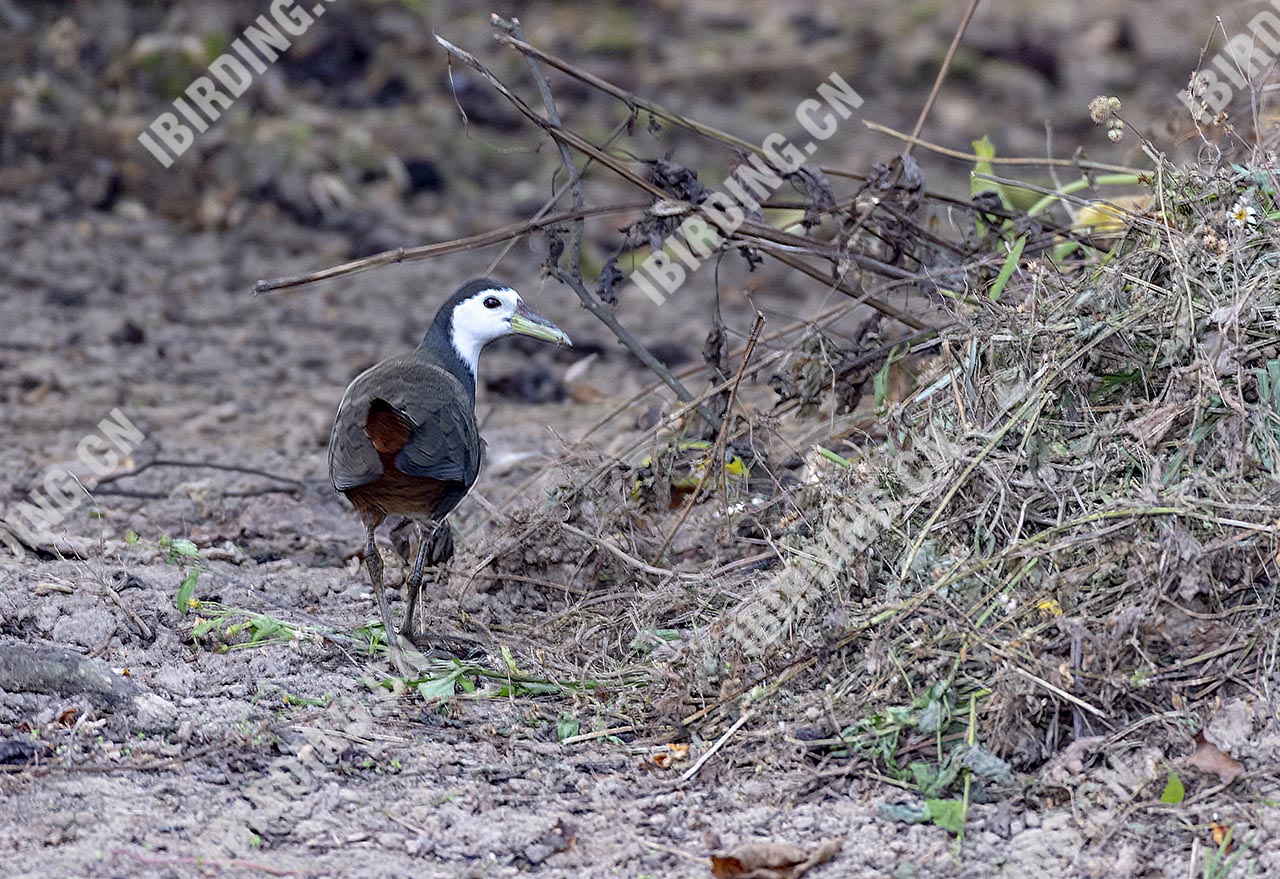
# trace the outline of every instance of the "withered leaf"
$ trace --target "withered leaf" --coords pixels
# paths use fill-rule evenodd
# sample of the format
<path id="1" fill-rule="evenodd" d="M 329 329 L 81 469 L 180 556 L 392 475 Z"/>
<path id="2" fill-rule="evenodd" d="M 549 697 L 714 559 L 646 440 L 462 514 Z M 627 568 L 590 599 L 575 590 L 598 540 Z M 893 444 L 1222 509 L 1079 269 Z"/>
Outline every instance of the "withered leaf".
<path id="1" fill-rule="evenodd" d="M 1201 731 L 1195 738 L 1198 747 L 1187 760 L 1192 766 L 1206 773 L 1216 775 L 1224 784 L 1228 784 L 1244 772 L 1244 766 L 1205 738 Z"/>
<path id="2" fill-rule="evenodd" d="M 1152 409 L 1144 415 L 1129 423 L 1126 427 L 1127 431 L 1149 448 L 1153 448 L 1160 443 L 1174 425 L 1190 408 L 1184 405 L 1164 405 Z"/>
<path id="3" fill-rule="evenodd" d="M 1089 751 L 1103 741 L 1105 737 L 1101 736 L 1093 736 L 1076 739 L 1060 752 L 1056 762 L 1071 774 L 1078 774 L 1084 771 L 1084 760 Z"/>
<path id="4" fill-rule="evenodd" d="M 810 851 L 800 846 L 788 843 L 747 843 L 737 846 L 722 854 L 711 856 L 711 873 L 717 879 L 798 879 L 811 869 L 830 860 L 842 850 L 844 837 L 836 837 L 822 842 Z"/>

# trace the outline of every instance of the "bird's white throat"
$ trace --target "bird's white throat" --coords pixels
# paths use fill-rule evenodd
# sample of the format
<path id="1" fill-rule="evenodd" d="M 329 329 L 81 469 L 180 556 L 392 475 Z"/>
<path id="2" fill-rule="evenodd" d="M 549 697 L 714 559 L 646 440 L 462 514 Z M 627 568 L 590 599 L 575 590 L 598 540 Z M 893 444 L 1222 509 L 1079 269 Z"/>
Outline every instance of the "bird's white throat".
<path id="1" fill-rule="evenodd" d="M 452 344 L 458 356 L 468 368 L 474 381 L 478 381 L 478 360 L 485 345 L 497 338 L 511 333 L 509 320 L 520 300 L 518 293 L 510 288 L 496 288 L 483 291 L 458 304 L 454 310 L 452 324 Z M 497 309 L 486 308 L 483 303 L 488 297 L 498 297 L 503 305 Z"/>

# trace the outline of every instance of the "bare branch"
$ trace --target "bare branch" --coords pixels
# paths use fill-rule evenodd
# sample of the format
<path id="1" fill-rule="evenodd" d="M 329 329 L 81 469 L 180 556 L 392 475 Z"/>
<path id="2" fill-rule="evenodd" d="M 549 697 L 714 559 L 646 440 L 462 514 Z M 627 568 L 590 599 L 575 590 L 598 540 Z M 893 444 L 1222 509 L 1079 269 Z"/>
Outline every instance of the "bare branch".
<path id="1" fill-rule="evenodd" d="M 408 248 L 398 248 L 314 272 L 259 281 L 254 285 L 253 292 L 259 294 L 281 290 L 344 276 L 375 267 L 431 258 L 495 245 L 581 217 L 610 215 L 645 209 L 650 205 L 646 202 L 605 206 L 561 213 L 534 219 L 471 236 L 434 244 Z"/>

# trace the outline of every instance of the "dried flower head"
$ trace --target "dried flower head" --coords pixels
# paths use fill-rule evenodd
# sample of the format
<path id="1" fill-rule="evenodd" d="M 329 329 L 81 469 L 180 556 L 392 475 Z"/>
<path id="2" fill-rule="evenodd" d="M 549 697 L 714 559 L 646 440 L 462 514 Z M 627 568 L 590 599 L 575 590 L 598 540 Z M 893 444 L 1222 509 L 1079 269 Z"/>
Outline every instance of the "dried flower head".
<path id="1" fill-rule="evenodd" d="M 1114 117 L 1121 107 L 1121 102 L 1116 96 L 1099 95 L 1092 99 L 1088 105 L 1091 120 L 1096 124 L 1100 124 Z"/>
<path id="2" fill-rule="evenodd" d="M 1094 124 L 1101 124 L 1110 115 L 1108 107 L 1107 97 L 1099 95 L 1092 99 L 1088 105 L 1090 117 Z"/>

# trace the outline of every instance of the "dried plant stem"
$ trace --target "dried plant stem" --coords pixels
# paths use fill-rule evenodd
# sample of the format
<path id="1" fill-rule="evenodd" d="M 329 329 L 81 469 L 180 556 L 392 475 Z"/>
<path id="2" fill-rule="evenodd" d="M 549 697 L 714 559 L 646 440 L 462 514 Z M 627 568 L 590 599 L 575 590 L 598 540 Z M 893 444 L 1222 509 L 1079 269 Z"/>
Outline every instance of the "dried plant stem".
<path id="1" fill-rule="evenodd" d="M 952 64 L 955 54 L 981 0 L 970 0 L 970 3 L 953 37 L 925 103 L 917 119 L 911 136 L 913 140 L 919 136 L 934 104 Z M 904 151 L 904 155 L 910 155 L 914 144 L 909 141 Z"/>
<path id="2" fill-rule="evenodd" d="M 732 421 L 732 412 L 738 390 L 748 364 L 761 335 L 765 321 L 764 314 L 757 310 L 740 365 L 735 376 L 729 385 L 723 421 L 697 486 L 687 499 L 681 515 L 666 535 L 654 558 L 660 558 L 665 554 L 675 536 L 686 521 L 708 482 L 721 473 L 728 437 L 728 428 Z"/>
<path id="3" fill-rule="evenodd" d="M 524 115 L 553 137 L 569 179 L 575 210 L 581 210 L 584 202 L 581 187 L 581 177 L 570 150 L 571 145 L 616 171 L 620 166 L 612 157 L 563 127 L 549 83 L 533 58 L 526 58 L 547 112 L 545 119 L 534 112 L 470 54 L 437 37 L 438 41 L 449 51 L 473 67 L 518 108 Z M 581 248 L 585 226 L 580 217 L 575 222 L 571 238 L 568 269 L 557 263 L 550 267 L 551 275 L 574 291 L 583 306 L 599 320 L 684 402 L 693 402 L 693 395 L 616 317 L 585 285 L 581 272 Z M 493 14 L 492 24 L 519 39 L 524 37 L 518 19 L 506 20 Z M 717 430 L 721 421 L 704 406 L 699 404 L 695 407 L 699 415 Z M 659 189 L 636 177 L 654 194 L 666 195 Z"/>
<path id="4" fill-rule="evenodd" d="M 917 145 L 937 154 L 969 162 L 984 161 L 993 165 L 1008 165 L 1073 168 L 1086 171 L 1090 170 L 1132 174 L 1148 173 L 1139 169 L 1082 159 L 1066 159 L 1046 157 L 983 157 L 973 153 L 948 148 L 869 120 L 864 120 L 863 125 L 869 129 L 905 142 L 910 146 Z M 863 175 L 824 169 L 827 173 L 861 179 Z"/>
<path id="5" fill-rule="evenodd" d="M 875 297 L 858 292 L 842 279 L 834 279 L 790 254 L 771 252 L 772 257 L 782 263 L 814 279 L 830 285 L 835 289 L 875 309 L 914 330 L 921 331 L 929 328 L 923 322 L 909 314 Z"/>
<path id="6" fill-rule="evenodd" d="M 560 200 L 572 188 L 573 182 L 572 178 L 558 187 L 530 221 L 534 222 L 544 219 Z M 632 119 L 628 117 L 619 122 L 602 143 L 606 148 L 610 145 L 626 130 Z M 487 273 L 492 273 L 504 257 L 509 253 L 521 236 L 516 236 L 507 241 L 502 251 L 494 260 Z M 594 160 L 588 158 L 578 173 L 580 179 Z M 581 219 L 588 215 L 586 211 L 573 211 L 578 217 L 568 217 L 568 219 Z"/>
<path id="7" fill-rule="evenodd" d="M 633 109 L 638 108 L 660 119 L 749 152 L 764 155 L 764 151 L 758 146 L 729 133 L 681 115 L 658 104 L 627 91 L 599 77 L 568 61 L 540 50 L 521 39 L 505 35 L 495 35 L 497 39 L 530 57 L 535 58 L 588 85 L 617 99 Z"/>
<path id="8" fill-rule="evenodd" d="M 648 208 L 649 202 L 600 206 L 574 211 L 567 211 L 506 226 L 487 232 L 439 243 L 406 248 L 397 248 L 321 270 L 302 274 L 258 281 L 252 290 L 256 294 L 267 293 L 340 277 L 380 266 L 420 260 L 477 249 L 503 243 L 529 233 L 547 229 L 575 219 L 625 213 Z"/>
<path id="9" fill-rule="evenodd" d="M 725 746 L 728 740 L 752 718 L 753 713 L 750 709 L 742 713 L 737 719 L 696 762 L 685 771 L 679 779 L 680 783 L 686 783 L 694 778 L 706 762 Z"/>
<path id="10" fill-rule="evenodd" d="M 646 573 L 664 578 L 675 577 L 680 577 L 688 579 L 699 579 L 701 575 L 686 574 L 650 565 L 624 551 L 611 542 L 601 537 L 593 535 L 567 523 L 561 523 L 560 527 L 572 534 L 581 538 L 612 555 L 629 566 Z"/>

